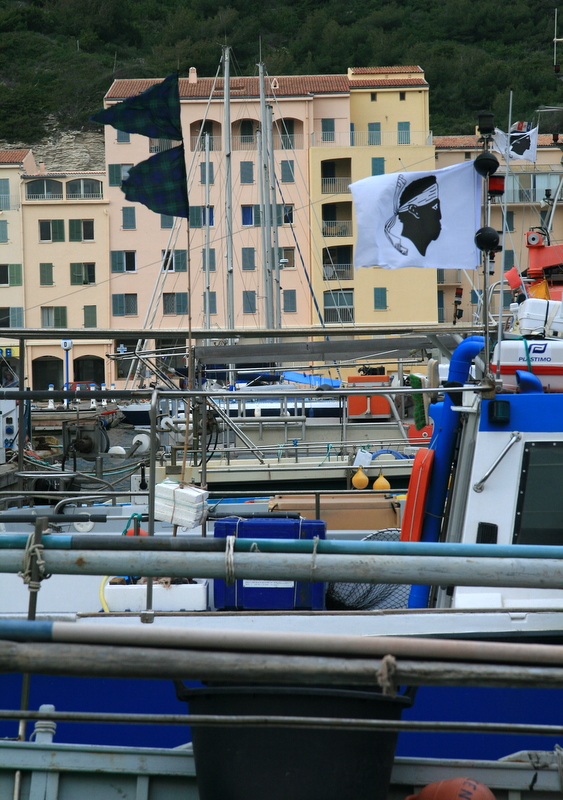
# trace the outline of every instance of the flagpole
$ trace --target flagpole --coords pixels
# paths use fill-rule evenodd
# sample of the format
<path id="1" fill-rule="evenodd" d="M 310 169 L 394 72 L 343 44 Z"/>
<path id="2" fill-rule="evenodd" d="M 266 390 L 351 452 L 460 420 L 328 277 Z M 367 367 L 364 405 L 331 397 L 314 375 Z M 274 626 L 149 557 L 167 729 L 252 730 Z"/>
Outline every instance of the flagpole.
<path id="1" fill-rule="evenodd" d="M 499 296 L 498 324 L 497 333 L 497 341 L 500 354 L 500 344 L 502 340 L 502 314 L 504 306 L 505 276 L 505 249 L 507 226 L 507 198 L 508 178 L 510 170 L 509 165 L 510 132 L 512 123 L 511 119 L 512 115 L 513 92 L 510 89 L 509 101 L 508 124 L 508 134 L 506 140 L 505 161 L 505 189 L 502 210 L 501 269 L 500 273 Z M 500 373 L 501 359 L 497 357 L 496 374 L 497 380 L 500 380 Z"/>

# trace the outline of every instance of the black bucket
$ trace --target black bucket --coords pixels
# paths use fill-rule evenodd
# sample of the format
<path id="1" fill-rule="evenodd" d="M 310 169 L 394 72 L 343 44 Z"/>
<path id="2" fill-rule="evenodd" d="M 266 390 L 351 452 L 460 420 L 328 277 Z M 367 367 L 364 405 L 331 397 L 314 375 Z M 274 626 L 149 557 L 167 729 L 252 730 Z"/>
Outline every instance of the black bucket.
<path id="1" fill-rule="evenodd" d="M 385 800 L 388 792 L 397 738 L 397 732 L 328 729 L 225 726 L 221 727 L 196 726 L 191 729 L 200 800 L 346 800 Z M 397 720 L 412 701 L 410 697 L 400 696 L 393 698 L 374 692 L 351 689 L 273 686 L 224 686 L 189 689 L 177 684 L 178 699 L 187 701 L 190 713 L 208 715 L 233 715 L 294 716 Z"/>

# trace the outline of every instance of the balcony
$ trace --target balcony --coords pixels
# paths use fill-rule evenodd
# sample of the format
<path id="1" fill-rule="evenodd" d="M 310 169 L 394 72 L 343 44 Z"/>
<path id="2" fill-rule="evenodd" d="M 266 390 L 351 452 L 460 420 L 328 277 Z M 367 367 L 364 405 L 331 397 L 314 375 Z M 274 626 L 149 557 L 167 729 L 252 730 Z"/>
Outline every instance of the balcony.
<path id="1" fill-rule="evenodd" d="M 354 275 L 353 266 L 352 264 L 323 264 L 323 280 L 336 280 L 340 281 L 347 280 L 353 280 Z"/>
<path id="2" fill-rule="evenodd" d="M 440 285 L 456 285 L 461 284 L 461 270 L 455 269 L 437 269 L 437 283 Z"/>
<path id="3" fill-rule="evenodd" d="M 190 147 L 192 152 L 197 150 L 205 152 L 205 136 L 190 136 Z M 222 151 L 222 140 L 221 136 L 209 136 L 209 147 L 210 151 Z"/>
<path id="4" fill-rule="evenodd" d="M 326 324 L 354 323 L 354 311 L 353 307 L 343 307 L 331 308 L 329 307 L 324 309 L 324 320 Z"/>
<path id="5" fill-rule="evenodd" d="M 324 220 L 322 222 L 322 235 L 326 237 L 348 237 L 352 236 L 352 219 L 348 220 L 336 220 L 332 221 Z"/>
<path id="6" fill-rule="evenodd" d="M 284 134 L 274 133 L 273 138 L 273 146 L 275 150 L 299 150 L 303 149 L 303 134 Z"/>
<path id="7" fill-rule="evenodd" d="M 395 146 L 420 146 L 432 144 L 432 131 L 402 131 L 394 130 L 392 131 L 338 131 L 331 133 L 329 137 L 321 132 L 316 132 L 311 135 L 311 147 L 377 147 L 382 146 L 386 147 Z"/>
<path id="8" fill-rule="evenodd" d="M 327 194 L 350 193 L 349 185 L 351 182 L 351 176 L 344 177 L 322 178 L 321 181 L 321 191 L 323 194 Z"/>
<path id="9" fill-rule="evenodd" d="M 103 191 L 101 190 L 94 192 L 67 192 L 66 197 L 67 200 L 98 200 L 103 199 Z"/>

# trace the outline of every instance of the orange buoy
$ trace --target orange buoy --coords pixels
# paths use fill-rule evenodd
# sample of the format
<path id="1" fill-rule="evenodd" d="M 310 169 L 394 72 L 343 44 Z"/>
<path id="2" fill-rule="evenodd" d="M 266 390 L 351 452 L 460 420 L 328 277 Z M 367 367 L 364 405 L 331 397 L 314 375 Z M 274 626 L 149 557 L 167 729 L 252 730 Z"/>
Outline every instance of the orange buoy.
<path id="1" fill-rule="evenodd" d="M 138 533 L 136 533 L 134 528 L 128 528 L 126 531 L 125 535 L 128 536 L 133 536 L 137 535 L 142 536 L 147 536 L 149 535 L 148 531 L 145 530 L 141 528 L 138 529 Z"/>
<path id="2" fill-rule="evenodd" d="M 400 537 L 401 541 L 420 541 L 423 527 L 425 505 L 431 477 L 434 454 L 434 450 L 424 448 L 420 448 L 417 452 L 414 460 L 404 510 Z"/>
<path id="3" fill-rule="evenodd" d="M 354 488 L 359 489 L 365 489 L 369 483 L 369 479 L 363 470 L 361 466 L 360 466 L 357 471 L 352 478 L 351 482 Z"/>
<path id="4" fill-rule="evenodd" d="M 404 800 L 495 800 L 495 796 L 487 786 L 479 782 L 467 777 L 458 777 L 428 784 L 416 795 L 409 795 Z"/>

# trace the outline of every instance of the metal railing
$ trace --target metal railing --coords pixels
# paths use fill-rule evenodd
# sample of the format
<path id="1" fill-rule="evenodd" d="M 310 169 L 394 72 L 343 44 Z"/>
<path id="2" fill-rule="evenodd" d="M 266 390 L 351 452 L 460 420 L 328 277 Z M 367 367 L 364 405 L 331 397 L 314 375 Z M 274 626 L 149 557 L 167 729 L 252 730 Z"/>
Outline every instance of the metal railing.
<path id="1" fill-rule="evenodd" d="M 324 194 L 350 193 L 349 185 L 351 182 L 351 177 L 347 176 L 347 177 L 321 178 L 321 192 Z"/>
<path id="2" fill-rule="evenodd" d="M 430 145 L 432 141 L 432 131 L 402 131 L 394 130 L 392 131 L 351 131 L 321 132 L 314 132 L 311 136 L 311 147 L 354 147 L 403 146 L 412 145 L 417 146 Z"/>
<path id="3" fill-rule="evenodd" d="M 332 221 L 322 220 L 322 235 L 328 237 L 348 237 L 352 236 L 352 220 L 340 220 Z"/>
<path id="4" fill-rule="evenodd" d="M 323 264 L 323 280 L 352 280 L 354 276 L 353 265 L 351 264 Z"/>

